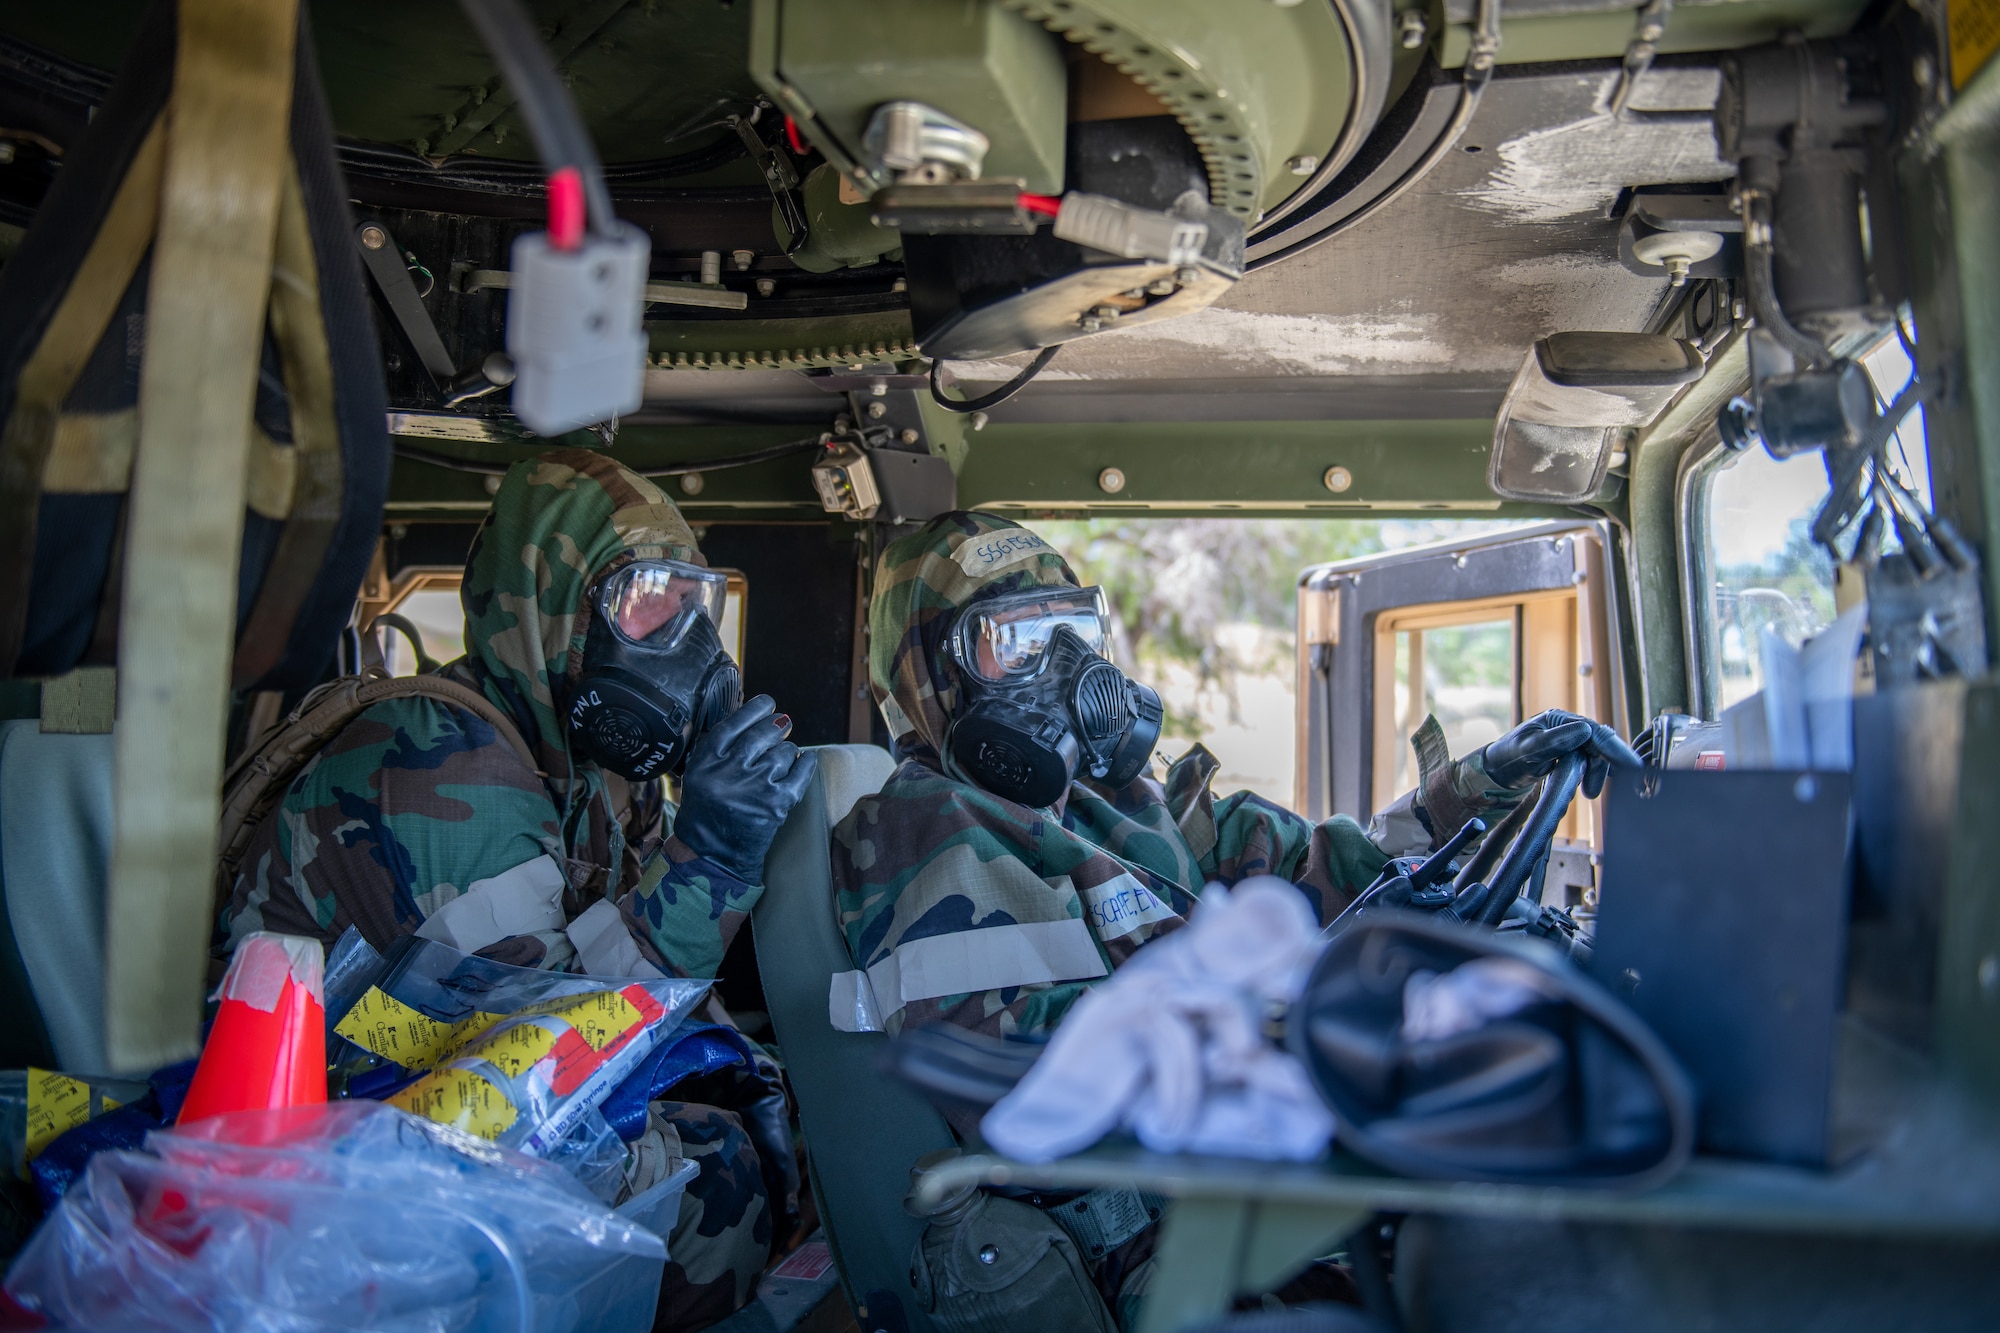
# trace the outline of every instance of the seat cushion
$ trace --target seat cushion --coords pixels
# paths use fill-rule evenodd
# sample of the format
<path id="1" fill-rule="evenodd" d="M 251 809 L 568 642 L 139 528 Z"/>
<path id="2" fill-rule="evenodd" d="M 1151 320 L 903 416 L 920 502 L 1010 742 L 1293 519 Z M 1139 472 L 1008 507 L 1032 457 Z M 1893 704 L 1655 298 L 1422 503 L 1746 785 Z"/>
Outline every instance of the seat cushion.
<path id="1" fill-rule="evenodd" d="M 111 851 L 113 736 L 42 733 L 36 720 L 6 723 L 0 731 L 0 884 L 4 884 L 6 915 L 60 1067 L 82 1073 L 104 1072 L 104 906 Z"/>
<path id="2" fill-rule="evenodd" d="M 848 744 L 812 747 L 817 758 L 824 793 L 828 826 L 837 825 L 851 810 L 861 797 L 878 792 L 894 771 L 897 762 L 886 750 L 872 744 Z"/>
<path id="3" fill-rule="evenodd" d="M 834 910 L 829 849 L 831 829 L 862 796 L 879 790 L 895 767 L 887 752 L 869 745 L 813 747 L 820 762 L 807 796 L 782 826 L 766 861 L 766 890 L 752 914 L 754 940 L 773 1028 L 793 1086 L 823 1221 L 851 1303 L 872 1308 L 869 1326 L 933 1333 L 910 1280 L 910 1256 L 924 1225 L 901 1207 L 911 1166 L 919 1156 L 956 1145 L 942 1117 L 912 1089 L 876 1072 L 881 1034 L 834 1031 L 827 1018 L 831 976 L 854 966 Z"/>

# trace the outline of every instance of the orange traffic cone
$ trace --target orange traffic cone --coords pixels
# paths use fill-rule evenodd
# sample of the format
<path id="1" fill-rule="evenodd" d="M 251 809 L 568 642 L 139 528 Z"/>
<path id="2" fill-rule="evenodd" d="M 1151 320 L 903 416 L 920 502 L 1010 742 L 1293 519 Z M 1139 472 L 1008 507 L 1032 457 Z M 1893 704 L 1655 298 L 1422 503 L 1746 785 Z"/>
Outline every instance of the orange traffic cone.
<path id="1" fill-rule="evenodd" d="M 178 1118 L 180 1124 L 237 1111 L 273 1109 L 326 1102 L 325 1019 L 323 1005 L 323 957 L 320 943 L 308 938 L 257 931 L 240 941 L 220 988 L 221 1003 Z"/>

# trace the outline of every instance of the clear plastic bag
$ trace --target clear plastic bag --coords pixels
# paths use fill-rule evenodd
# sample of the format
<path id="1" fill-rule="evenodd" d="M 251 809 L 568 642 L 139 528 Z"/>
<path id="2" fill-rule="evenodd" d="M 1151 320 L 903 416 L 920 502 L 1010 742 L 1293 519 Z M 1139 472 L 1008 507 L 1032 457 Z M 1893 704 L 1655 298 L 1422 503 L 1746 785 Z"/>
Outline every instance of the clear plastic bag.
<path id="1" fill-rule="evenodd" d="M 482 1333 L 647 1330 L 652 1323 L 667 1250 L 659 1234 L 595 1200 L 562 1169 L 380 1104 L 352 1102 L 223 1116 L 148 1137 L 148 1152 L 101 1153 L 18 1258 L 5 1283 L 12 1297 L 60 1326 L 172 1332 L 252 1329 L 298 1333 L 364 1328 L 392 1333 Z"/>
<path id="2" fill-rule="evenodd" d="M 395 1106 L 538 1156 L 556 1154 L 605 1098 L 676 1027 L 707 990 L 707 981 L 660 978 L 604 978 L 521 969 L 464 953 L 433 941 L 409 936 L 390 949 L 367 986 L 341 969 L 342 1007 L 332 1029 L 339 1039 L 331 1059 L 346 1070 L 345 1086 L 350 1095 L 381 1097 Z M 375 1067 L 362 1075 L 356 1055 Z M 407 1083 L 406 1072 L 429 1071 Z"/>

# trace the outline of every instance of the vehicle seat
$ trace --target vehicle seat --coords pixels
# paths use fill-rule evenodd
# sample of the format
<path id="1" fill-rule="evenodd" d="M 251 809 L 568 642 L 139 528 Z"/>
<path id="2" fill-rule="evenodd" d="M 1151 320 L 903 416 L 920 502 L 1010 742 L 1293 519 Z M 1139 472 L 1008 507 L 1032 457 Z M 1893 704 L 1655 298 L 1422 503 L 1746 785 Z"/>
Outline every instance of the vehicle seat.
<path id="1" fill-rule="evenodd" d="M 825 1232 L 847 1293 L 864 1329 L 900 1327 L 886 1310 L 860 1311 L 884 1293 L 900 1304 L 910 1333 L 927 1333 L 929 1326 L 909 1280 L 911 1257 L 924 1224 L 902 1209 L 912 1163 L 926 1153 L 957 1146 L 942 1116 L 916 1092 L 877 1071 L 876 1060 L 884 1034 L 836 1031 L 829 1017 L 829 987 L 834 973 L 852 971 L 853 963 L 834 910 L 830 857 L 831 829 L 863 795 L 877 792 L 895 768 L 889 753 L 869 744 L 813 747 L 819 767 L 806 794 L 781 828 L 766 859 L 766 891 L 752 913 L 754 942 L 777 1044 L 796 1095 L 811 1177 Z"/>
<path id="2" fill-rule="evenodd" d="M 112 844 L 113 736 L 106 734 L 43 733 L 36 719 L 0 722 L 0 908 L 0 1012 L 19 1017 L 0 1027 L 0 1067 L 51 1066 L 78 1073 L 105 1073 L 104 1002 L 104 907 Z"/>

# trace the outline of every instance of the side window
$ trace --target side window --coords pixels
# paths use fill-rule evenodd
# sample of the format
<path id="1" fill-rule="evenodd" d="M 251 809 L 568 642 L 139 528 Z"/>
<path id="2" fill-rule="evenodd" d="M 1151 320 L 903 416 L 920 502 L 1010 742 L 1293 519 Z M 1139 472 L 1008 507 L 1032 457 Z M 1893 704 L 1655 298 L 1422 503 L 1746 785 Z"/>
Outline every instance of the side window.
<path id="1" fill-rule="evenodd" d="M 1407 740 L 1430 714 L 1440 719 L 1452 755 L 1463 755 L 1503 734 L 1518 721 L 1516 607 L 1476 607 L 1458 609 L 1420 608 L 1378 617 L 1376 668 L 1390 679 L 1378 679 L 1374 808 L 1381 809 L 1416 782 L 1415 759 Z"/>
<path id="2" fill-rule="evenodd" d="M 1762 640 L 1767 631 L 1796 647 L 1828 625 L 1838 612 L 1833 558 L 1810 539 L 1811 522 L 1830 491 L 1823 457 L 1815 452 L 1776 461 L 1762 447 L 1733 455 L 1716 444 L 1692 469 L 1688 518 L 1698 542 L 1692 570 L 1695 650 L 1701 692 L 1695 710 L 1710 719 L 1763 689 Z M 1928 505 L 1929 489 L 1920 407 L 1904 423 L 1887 452 L 1891 469 Z M 1861 358 L 1882 400 L 1892 399 L 1908 380 L 1911 365 L 1898 341 L 1890 337 Z"/>
<path id="3" fill-rule="evenodd" d="M 465 624 L 459 589 L 460 574 L 435 576 L 421 587 L 413 590 L 394 605 L 394 611 L 410 620 L 420 633 L 427 653 L 439 663 L 448 662 L 463 654 Z M 413 648 L 400 633 L 385 633 L 383 637 L 384 663 L 392 676 L 416 675 L 417 665 Z M 448 576 L 450 586 L 442 586 Z"/>
<path id="4" fill-rule="evenodd" d="M 1418 776 L 1409 738 L 1428 714 L 1437 716 L 1453 756 L 1468 754 L 1544 709 L 1563 708 L 1627 729 L 1618 599 L 1614 594 L 1606 527 L 1573 521 L 1516 525 L 1471 537 L 1311 566 L 1300 574 L 1296 671 L 1297 808 L 1312 819 L 1343 812 L 1364 820 L 1415 786 Z M 1596 802 L 1578 801 L 1557 831 L 1572 852 L 1595 844 Z M 1563 883 L 1581 885 L 1589 864 L 1586 854 L 1564 873 Z"/>
<path id="5" fill-rule="evenodd" d="M 1592 655 L 1582 640 L 1577 589 L 1565 588 L 1455 603 L 1429 603 L 1385 611 L 1376 615 L 1373 809 L 1382 809 L 1418 781 L 1415 758 L 1409 739 L 1429 714 L 1438 717 L 1452 755 L 1463 756 L 1496 739 L 1525 718 L 1554 707 L 1593 715 L 1601 711 L 1589 675 L 1581 669 Z M 1574 841 L 1590 841 L 1589 803 L 1579 802 L 1562 826 L 1561 835 Z"/>
<path id="6" fill-rule="evenodd" d="M 1760 448 L 1721 458 L 1707 482 L 1703 519 L 1708 586 L 1704 646 L 1705 711 L 1711 718 L 1763 688 L 1760 643 L 1768 630 L 1795 647 L 1826 626 L 1834 616 L 1834 568 L 1828 553 L 1810 540 L 1810 522 L 1830 488 L 1818 453 L 1776 461 Z"/>

